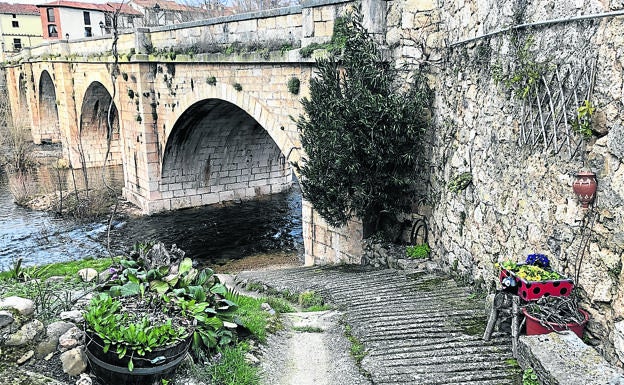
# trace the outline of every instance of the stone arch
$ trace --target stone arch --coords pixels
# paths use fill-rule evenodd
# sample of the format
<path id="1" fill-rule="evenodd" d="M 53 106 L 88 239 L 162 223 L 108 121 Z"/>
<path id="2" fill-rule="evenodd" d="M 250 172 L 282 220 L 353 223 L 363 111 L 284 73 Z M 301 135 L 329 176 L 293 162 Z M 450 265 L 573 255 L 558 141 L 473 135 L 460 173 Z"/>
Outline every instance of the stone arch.
<path id="1" fill-rule="evenodd" d="M 242 199 L 284 191 L 292 186 L 292 171 L 283 151 L 257 120 L 237 105 L 223 99 L 209 98 L 198 101 L 186 109 L 179 117 L 167 136 L 161 169 L 160 189 L 163 198 L 169 200 L 171 209 Z"/>
<path id="2" fill-rule="evenodd" d="M 272 112 L 271 109 L 255 97 L 243 91 L 236 91 L 231 85 L 227 84 L 208 85 L 197 82 L 194 92 L 185 94 L 179 101 L 179 111 L 185 112 L 199 100 L 206 99 L 217 99 L 228 102 L 236 106 L 241 110 L 245 112 L 257 122 L 270 136 L 286 157 L 287 162 L 299 161 L 300 157 L 300 146 L 298 138 L 293 138 L 287 133 L 291 130 L 284 130 L 285 126 L 293 124 L 291 120 L 288 116 L 281 116 Z M 165 134 L 165 138 L 169 137 L 175 125 L 170 127 L 166 127 Z M 176 117 L 176 122 L 178 122 L 182 113 Z"/>
<path id="3" fill-rule="evenodd" d="M 39 91 L 38 95 L 39 107 L 39 116 L 38 133 L 33 133 L 34 137 L 40 138 L 39 142 L 43 143 L 50 142 L 60 142 L 61 138 L 56 89 L 49 71 L 45 70 L 41 72 L 39 79 Z"/>
<path id="4" fill-rule="evenodd" d="M 97 81 L 90 83 L 84 94 L 80 107 L 79 126 L 79 139 L 78 137 L 79 152 L 83 154 L 84 158 L 84 165 L 88 167 L 103 166 L 106 158 L 106 165 L 118 165 L 122 163 L 122 158 L 120 142 L 120 136 L 119 113 L 113 101 L 111 108 L 112 131 L 109 133 L 107 124 L 108 118 L 108 110 L 112 100 L 112 96 L 103 84 Z M 108 144 L 110 138 L 110 152 L 107 158 Z"/>

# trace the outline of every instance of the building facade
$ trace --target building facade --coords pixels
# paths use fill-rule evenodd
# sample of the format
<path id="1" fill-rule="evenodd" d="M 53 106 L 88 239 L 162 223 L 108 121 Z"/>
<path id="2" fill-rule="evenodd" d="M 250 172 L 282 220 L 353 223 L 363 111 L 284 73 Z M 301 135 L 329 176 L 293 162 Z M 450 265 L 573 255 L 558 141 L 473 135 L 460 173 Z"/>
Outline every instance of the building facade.
<path id="1" fill-rule="evenodd" d="M 40 9 L 40 23 L 42 27 L 44 39 L 52 40 L 85 38 L 110 34 L 113 28 L 113 18 L 117 15 L 118 29 L 135 27 L 135 19 L 142 18 L 142 14 L 122 3 L 95 4 L 61 0 L 36 6 Z"/>
<path id="2" fill-rule="evenodd" d="M 42 34 L 42 27 L 40 21 L 39 9 L 35 5 L 0 3 L 0 26 L 1 60 L 4 61 L 5 57 L 5 53 L 15 53 L 21 51 L 23 48 L 38 45 L 43 41 Z"/>

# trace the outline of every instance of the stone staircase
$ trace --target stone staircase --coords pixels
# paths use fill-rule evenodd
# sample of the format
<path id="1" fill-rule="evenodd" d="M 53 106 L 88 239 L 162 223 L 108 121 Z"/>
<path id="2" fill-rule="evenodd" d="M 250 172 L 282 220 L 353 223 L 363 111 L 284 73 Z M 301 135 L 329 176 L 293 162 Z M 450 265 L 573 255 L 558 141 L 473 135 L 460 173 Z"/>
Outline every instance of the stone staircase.
<path id="1" fill-rule="evenodd" d="M 349 266 L 332 267 L 306 267 L 277 270 L 240 273 L 236 278 L 238 284 L 244 287 L 247 283 L 261 284 L 264 288 L 297 293 L 307 290 L 314 290 L 345 314 L 345 320 L 352 328 L 352 332 L 364 345 L 368 353 L 360 365 L 374 384 L 416 384 L 420 385 L 447 384 L 496 385 L 521 384 L 521 371 L 511 356 L 511 342 L 509 337 L 495 334 L 490 341 L 482 341 L 486 321 L 483 300 L 473 299 L 468 291 L 460 287 L 451 278 L 420 272 L 409 276 L 393 270 L 368 270 L 364 268 Z"/>

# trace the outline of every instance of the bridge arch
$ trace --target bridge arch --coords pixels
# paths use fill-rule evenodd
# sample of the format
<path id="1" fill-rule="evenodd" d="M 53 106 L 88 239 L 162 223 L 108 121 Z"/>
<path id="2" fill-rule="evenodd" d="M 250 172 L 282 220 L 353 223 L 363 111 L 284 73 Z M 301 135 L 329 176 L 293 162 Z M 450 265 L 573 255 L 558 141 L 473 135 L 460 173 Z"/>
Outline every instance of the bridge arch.
<path id="1" fill-rule="evenodd" d="M 120 140 L 120 135 L 119 114 L 116 105 L 113 101 L 111 106 L 112 96 L 107 89 L 100 81 L 93 81 L 89 85 L 85 92 L 80 105 L 79 126 L 79 138 L 78 145 L 83 149 L 88 149 L 88 151 L 79 151 L 84 158 L 84 166 L 91 167 L 103 166 L 106 158 L 106 165 L 118 165 L 122 163 L 122 158 Z M 109 109 L 111 105 L 110 116 L 112 124 L 112 129 L 110 133 L 108 129 Z M 110 138 L 110 151 L 107 158 L 108 144 Z"/>
<path id="2" fill-rule="evenodd" d="M 284 191 L 292 185 L 292 171 L 283 151 L 258 121 L 243 109 L 229 101 L 216 98 L 208 98 L 196 102 L 183 111 L 171 129 L 167 138 L 162 161 L 160 187 L 163 198 L 171 200 L 171 209 L 242 199 Z"/>
<path id="3" fill-rule="evenodd" d="M 39 79 L 38 96 L 39 118 L 38 131 L 32 136 L 40 140 L 35 140 L 43 143 L 48 142 L 52 143 L 61 141 L 61 137 L 57 99 L 56 89 L 54 83 L 50 74 L 47 70 L 43 70 L 40 75 Z"/>
<path id="4" fill-rule="evenodd" d="M 218 99 L 230 103 L 246 113 L 258 123 L 268 134 L 286 157 L 286 162 L 298 161 L 300 156 L 300 146 L 298 140 L 294 140 L 288 133 L 296 130 L 290 116 L 286 114 L 281 115 L 276 113 L 254 96 L 244 91 L 236 91 L 231 85 L 227 84 L 210 85 L 206 84 L 197 84 L 193 93 L 188 93 L 182 96 L 179 100 L 179 111 L 184 111 L 176 118 L 176 125 L 185 111 L 186 111 L 199 101 L 207 99 Z M 175 125 L 169 127 L 165 127 L 165 137 L 169 137 Z"/>

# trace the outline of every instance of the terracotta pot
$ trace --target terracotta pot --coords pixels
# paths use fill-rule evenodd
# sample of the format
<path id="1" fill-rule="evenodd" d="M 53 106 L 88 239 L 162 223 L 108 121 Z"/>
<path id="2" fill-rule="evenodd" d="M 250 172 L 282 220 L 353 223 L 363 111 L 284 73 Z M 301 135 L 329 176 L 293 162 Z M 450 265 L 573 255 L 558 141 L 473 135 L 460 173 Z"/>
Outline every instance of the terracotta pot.
<path id="1" fill-rule="evenodd" d="M 597 187 L 597 183 L 595 173 L 591 172 L 582 171 L 576 174 L 576 179 L 573 184 L 573 190 L 579 199 L 581 203 L 583 208 L 588 208 L 588 205 L 594 200 Z"/>
<path id="2" fill-rule="evenodd" d="M 524 307 L 522 310 L 526 318 L 526 335 L 536 335 L 547 334 L 556 331 L 572 330 L 581 339 L 586 325 L 589 320 L 589 314 L 585 311 L 579 308 L 579 312 L 585 317 L 582 323 L 569 323 L 565 325 L 555 324 L 557 323 L 546 322 L 547 326 L 543 326 L 538 319 L 528 313 Z"/>

